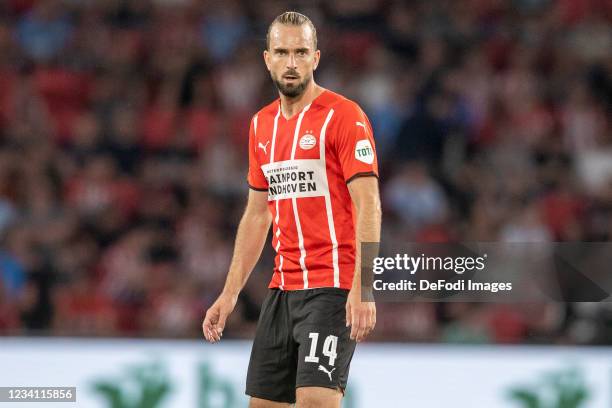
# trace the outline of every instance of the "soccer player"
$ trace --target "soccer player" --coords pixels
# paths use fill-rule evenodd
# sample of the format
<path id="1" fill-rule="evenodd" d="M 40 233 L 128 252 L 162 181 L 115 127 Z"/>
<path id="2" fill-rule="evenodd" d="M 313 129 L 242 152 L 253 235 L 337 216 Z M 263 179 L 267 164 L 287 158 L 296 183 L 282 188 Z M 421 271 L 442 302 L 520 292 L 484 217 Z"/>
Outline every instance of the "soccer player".
<path id="1" fill-rule="evenodd" d="M 287 407 L 296 402 L 297 407 L 338 408 L 347 382 L 350 362 L 357 342 L 362 341 L 375 326 L 376 312 L 374 302 L 361 302 L 360 242 L 379 242 L 381 214 L 378 186 L 378 168 L 371 126 L 366 116 L 356 103 L 316 84 L 313 77 L 320 58 L 314 24 L 305 16 L 296 12 L 285 12 L 276 18 L 268 29 L 267 44 L 262 56 L 281 97 L 253 115 L 249 135 L 248 203 L 238 229 L 233 257 L 223 291 L 207 312 L 203 322 L 204 337 L 211 342 L 219 342 L 228 316 L 234 308 L 239 294 L 261 253 L 269 228 L 273 226 L 272 244 L 276 252 L 274 271 L 259 319 L 248 370 L 246 392 L 250 397 L 250 408 Z"/>

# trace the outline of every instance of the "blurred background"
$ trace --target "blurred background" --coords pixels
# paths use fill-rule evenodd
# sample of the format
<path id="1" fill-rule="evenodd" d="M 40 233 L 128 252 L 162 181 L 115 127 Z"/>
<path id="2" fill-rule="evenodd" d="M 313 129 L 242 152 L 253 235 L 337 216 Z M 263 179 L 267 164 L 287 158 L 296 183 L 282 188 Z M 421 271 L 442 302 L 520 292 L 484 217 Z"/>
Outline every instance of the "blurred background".
<path id="1" fill-rule="evenodd" d="M 373 123 L 379 156 L 384 217 L 383 241 L 445 242 L 450 241 L 606 241 L 612 239 L 612 3 L 605 0 L 464 0 L 398 1 L 336 0 L 323 2 L 158 0 L 6 0 L 0 2 L 0 334 L 14 336 L 159 337 L 199 339 L 202 314 L 219 293 L 229 264 L 237 223 L 245 204 L 248 125 L 252 114 L 278 96 L 262 61 L 267 25 L 280 13 L 292 8 L 307 14 L 316 24 L 322 57 L 316 82 L 359 102 Z M 574 344 L 602 345 L 612 343 L 612 308 L 608 303 L 536 304 L 407 303 L 378 305 L 378 324 L 371 340 L 427 343 Z M 272 269 L 272 251 L 268 244 L 226 328 L 226 337 L 251 339 Z"/>
<path id="2" fill-rule="evenodd" d="M 373 123 L 379 156 L 384 242 L 509 242 L 608 241 L 612 239 L 612 5 L 609 0 L 442 0 L 414 1 L 368 0 L 293 1 L 118 0 L 1 0 L 0 5 L 0 362 L 1 385 L 78 385 L 79 407 L 244 407 L 243 385 L 250 344 L 273 265 L 273 253 L 268 244 L 217 346 L 204 345 L 200 329 L 202 315 L 221 290 L 229 264 L 237 224 L 245 204 L 248 132 L 251 115 L 278 96 L 262 61 L 267 25 L 282 12 L 292 8 L 308 15 L 316 24 L 322 57 L 316 82 L 359 102 Z M 612 407 L 612 349 L 612 313 L 611 303 L 378 303 L 378 327 L 353 361 L 345 407 L 496 407 L 563 408 Z M 133 389 L 155 390 L 154 397 L 143 391 L 140 401 Z"/>

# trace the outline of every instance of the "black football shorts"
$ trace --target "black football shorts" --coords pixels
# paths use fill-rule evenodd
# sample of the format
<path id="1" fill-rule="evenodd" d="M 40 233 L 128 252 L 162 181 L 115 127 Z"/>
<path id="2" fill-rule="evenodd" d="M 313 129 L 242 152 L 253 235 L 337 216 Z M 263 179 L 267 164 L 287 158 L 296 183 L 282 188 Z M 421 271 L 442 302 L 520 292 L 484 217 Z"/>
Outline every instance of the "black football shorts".
<path id="1" fill-rule="evenodd" d="M 271 289 L 263 304 L 254 341 L 247 375 L 246 394 L 258 398 L 281 402 L 294 403 L 296 399 L 296 388 L 307 386 L 325 387 L 344 391 L 347 383 L 349 367 L 357 343 L 350 339 L 350 327 L 346 327 L 345 310 L 348 290 L 336 288 L 316 288 L 307 290 L 282 291 L 278 289 Z"/>

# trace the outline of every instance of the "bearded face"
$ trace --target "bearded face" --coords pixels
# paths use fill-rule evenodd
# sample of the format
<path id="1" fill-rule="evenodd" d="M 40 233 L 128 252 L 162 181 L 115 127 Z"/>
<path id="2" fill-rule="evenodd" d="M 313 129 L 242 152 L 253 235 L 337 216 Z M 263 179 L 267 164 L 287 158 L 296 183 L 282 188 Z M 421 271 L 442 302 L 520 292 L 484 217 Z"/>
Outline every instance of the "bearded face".
<path id="1" fill-rule="evenodd" d="M 306 90 L 313 77 L 313 72 L 318 64 L 320 53 L 316 48 L 313 32 L 310 26 L 306 24 L 298 26 L 289 26 L 281 24 L 274 24 L 270 30 L 268 49 L 264 51 L 264 58 L 272 79 L 281 94 L 290 98 L 298 97 Z"/>
<path id="2" fill-rule="evenodd" d="M 312 79 L 312 74 L 309 74 L 302 78 L 295 70 L 289 70 L 279 78 L 271 72 L 272 79 L 278 90 L 284 95 L 290 98 L 294 98 L 300 96 L 304 91 Z"/>

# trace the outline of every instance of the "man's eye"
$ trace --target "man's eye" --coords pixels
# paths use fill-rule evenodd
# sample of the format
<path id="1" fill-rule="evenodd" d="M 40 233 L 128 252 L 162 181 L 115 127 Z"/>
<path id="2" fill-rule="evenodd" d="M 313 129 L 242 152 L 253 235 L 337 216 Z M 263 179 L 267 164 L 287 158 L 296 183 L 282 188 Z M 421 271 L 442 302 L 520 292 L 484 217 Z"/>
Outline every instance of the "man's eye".
<path id="1" fill-rule="evenodd" d="M 306 52 L 304 51 L 298 51 L 298 55 L 301 56 L 305 56 L 306 54 Z"/>
<path id="2" fill-rule="evenodd" d="M 277 54 L 280 55 L 286 55 L 287 53 L 287 52 L 283 50 L 281 50 L 277 51 Z"/>

